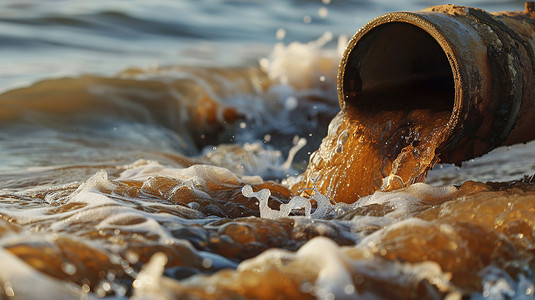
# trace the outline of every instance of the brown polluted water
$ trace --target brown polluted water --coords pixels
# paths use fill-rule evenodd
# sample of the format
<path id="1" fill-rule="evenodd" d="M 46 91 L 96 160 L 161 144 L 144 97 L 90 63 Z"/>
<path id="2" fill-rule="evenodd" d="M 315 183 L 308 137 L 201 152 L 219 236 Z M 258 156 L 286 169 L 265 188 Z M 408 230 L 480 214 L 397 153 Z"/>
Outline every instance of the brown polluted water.
<path id="1" fill-rule="evenodd" d="M 269 89 L 275 85 L 260 69 L 228 70 L 178 68 L 122 73 L 120 78 L 86 77 L 52 80 L 0 95 L 0 102 L 12 109 L 3 124 L 14 133 L 10 136 L 27 142 L 35 137 L 38 151 L 23 152 L 34 160 L 6 175 L 0 198 L 0 299 L 80 299 L 97 298 L 130 299 L 455 299 L 502 296 L 520 299 L 534 296 L 535 184 L 533 177 L 506 183 L 468 181 L 458 185 L 432 186 L 423 182 L 427 173 L 440 159 L 440 147 L 448 127 L 451 110 L 449 93 L 441 99 L 426 93 L 410 98 L 402 93 L 370 92 L 348 95 L 347 104 L 330 124 L 329 130 L 300 182 L 266 180 L 259 176 L 282 164 L 279 153 L 253 143 L 227 143 L 227 137 L 217 140 L 222 127 L 237 135 L 240 127 L 253 126 L 243 117 L 252 111 L 280 113 L 276 122 L 280 122 L 287 106 L 274 102 Z M 165 145 L 143 140 L 158 132 L 170 135 L 166 128 L 190 130 L 200 146 L 216 141 L 218 146 L 193 155 L 161 148 Z M 293 120 L 310 112 L 304 119 L 311 119 L 324 102 L 338 105 L 329 97 L 295 92 L 299 110 L 285 116 Z M 286 215 L 265 214 L 267 210 L 280 212 L 301 195 L 310 196 L 314 213 L 307 215 L 303 207 L 291 207 Z M 71 83 L 53 98 L 62 110 L 52 107 L 38 115 L 42 91 L 60 90 L 64 83 Z M 76 97 L 83 99 L 86 119 L 68 118 L 84 108 L 61 105 Z M 105 118 L 116 121 L 112 134 L 102 129 Z M 181 120 L 168 115 L 167 110 L 176 114 L 180 107 L 184 113 Z M 37 127 L 23 118 L 38 114 Z M 248 96 L 252 98 L 237 104 L 228 100 Z M 125 113 L 125 109 L 147 113 L 138 115 Z M 61 162 L 51 161 L 56 153 L 61 153 Z M 41 167 L 30 167 L 40 161 L 46 161 Z M 242 108 L 252 103 L 266 106 Z M 156 141 L 161 143 L 167 135 L 161 134 Z M 194 107 L 195 100 L 206 106 Z M 178 123 L 165 121 L 165 115 Z M 299 125 L 308 129 L 310 122 Z M 376 99 L 382 99 L 380 110 Z"/>
<path id="2" fill-rule="evenodd" d="M 361 197 L 369 195 L 378 190 L 387 191 L 409 186 L 414 183 L 424 181 L 427 173 L 439 160 L 437 149 L 443 141 L 450 114 L 448 108 L 434 106 L 433 95 L 429 93 L 429 98 L 422 101 L 415 99 L 403 99 L 390 100 L 392 96 L 368 92 L 366 95 L 345 100 L 355 105 L 349 105 L 334 118 L 329 127 L 329 131 L 318 150 L 312 154 L 308 168 L 305 172 L 303 181 L 293 187 L 294 192 L 304 188 L 316 185 L 321 193 L 330 195 L 331 199 L 337 202 L 353 203 Z M 374 101 L 382 102 L 380 110 L 373 105 Z M 419 106 L 412 109 L 407 103 Z M 385 105 L 385 101 L 393 102 Z M 400 104 L 393 103 L 398 100 Z"/>

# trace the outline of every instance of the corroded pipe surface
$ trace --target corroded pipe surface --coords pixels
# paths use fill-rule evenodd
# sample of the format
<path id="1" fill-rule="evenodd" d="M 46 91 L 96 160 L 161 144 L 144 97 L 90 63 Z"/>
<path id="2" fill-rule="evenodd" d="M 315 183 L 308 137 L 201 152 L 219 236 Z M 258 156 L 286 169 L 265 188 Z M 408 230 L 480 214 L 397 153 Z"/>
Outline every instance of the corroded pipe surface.
<path id="1" fill-rule="evenodd" d="M 431 7 L 419 12 L 399 12 L 383 15 L 364 26 L 351 40 L 340 65 L 338 83 L 340 104 L 343 109 L 349 106 L 366 109 L 370 106 L 377 110 L 388 109 L 408 110 L 419 105 L 452 112 L 446 126 L 448 131 L 438 150 L 442 162 L 459 164 L 463 161 L 482 155 L 499 146 L 529 141 L 535 138 L 535 82 L 534 78 L 535 60 L 535 16 L 532 2 L 527 2 L 525 11 L 490 13 L 475 8 L 449 5 Z M 381 91 L 380 97 L 375 91 Z"/>
<path id="2" fill-rule="evenodd" d="M 335 201 L 352 202 L 377 190 L 391 190 L 425 180 L 427 173 L 438 161 L 459 164 L 463 161 L 482 155 L 499 146 L 535 140 L 535 15 L 531 2 L 523 12 L 488 13 L 476 8 L 451 5 L 437 6 L 418 12 L 399 12 L 383 15 L 364 26 L 350 41 L 340 65 L 338 77 L 338 89 L 341 111 L 330 125 L 329 133 L 318 150 L 312 156 L 302 182 L 293 187 L 294 192 L 316 186 L 320 192 L 328 195 Z"/>

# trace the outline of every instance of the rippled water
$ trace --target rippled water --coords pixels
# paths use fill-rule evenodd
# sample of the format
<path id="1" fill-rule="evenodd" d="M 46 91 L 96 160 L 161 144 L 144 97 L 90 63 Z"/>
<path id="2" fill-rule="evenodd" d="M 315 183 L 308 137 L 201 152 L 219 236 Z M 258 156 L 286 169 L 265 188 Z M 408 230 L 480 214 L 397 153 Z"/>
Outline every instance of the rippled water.
<path id="1" fill-rule="evenodd" d="M 347 37 L 376 15 L 399 10 L 418 10 L 437 3 L 430 1 L 230 1 L 117 1 L 95 2 L 61 1 L 4 1 L 0 5 L 0 266 L 0 299 L 65 299 L 106 297 L 118 299 L 229 298 L 275 299 L 427 298 L 528 299 L 535 293 L 533 256 L 535 208 L 535 143 L 497 149 L 488 155 L 463 164 L 462 168 L 438 164 L 425 181 L 394 192 L 377 192 L 352 203 L 336 203 L 327 190 L 322 196 L 313 183 L 304 194 L 315 194 L 310 201 L 290 191 L 327 133 L 329 123 L 339 110 L 336 89 L 337 66 Z M 458 1 L 492 11 L 522 9 L 522 1 Z M 332 141 L 346 147 L 344 135 Z M 330 180 L 328 171 L 313 179 Z M 352 177 L 336 183 L 359 182 Z M 495 183 L 522 179 L 515 183 Z"/>

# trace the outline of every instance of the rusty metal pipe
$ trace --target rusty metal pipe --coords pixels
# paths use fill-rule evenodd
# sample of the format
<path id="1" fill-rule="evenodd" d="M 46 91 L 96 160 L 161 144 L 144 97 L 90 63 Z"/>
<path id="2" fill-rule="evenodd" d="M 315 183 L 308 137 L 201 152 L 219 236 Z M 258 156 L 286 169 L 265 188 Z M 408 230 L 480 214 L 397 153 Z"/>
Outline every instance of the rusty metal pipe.
<path id="1" fill-rule="evenodd" d="M 418 107 L 452 112 L 446 124 L 447 132 L 437 151 L 442 162 L 459 164 L 463 161 L 482 155 L 499 146 L 525 142 L 535 139 L 535 15 L 532 2 L 527 2 L 525 11 L 490 13 L 475 8 L 452 5 L 434 6 L 418 12 L 396 12 L 380 16 L 367 24 L 351 39 L 340 64 L 338 79 L 338 90 L 340 105 L 343 111 L 350 107 L 360 110 L 408 110 Z"/>

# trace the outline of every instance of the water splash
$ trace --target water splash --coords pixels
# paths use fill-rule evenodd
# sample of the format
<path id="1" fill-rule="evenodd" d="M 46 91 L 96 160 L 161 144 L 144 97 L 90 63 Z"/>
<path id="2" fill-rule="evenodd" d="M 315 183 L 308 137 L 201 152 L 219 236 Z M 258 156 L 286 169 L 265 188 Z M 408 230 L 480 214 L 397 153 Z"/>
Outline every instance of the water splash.
<path id="1" fill-rule="evenodd" d="M 322 218 L 327 214 L 329 210 L 333 208 L 328 198 L 320 193 L 317 189 L 314 189 L 314 195 L 309 198 L 307 198 L 300 196 L 293 196 L 288 203 L 280 205 L 280 210 L 272 210 L 268 205 L 268 201 L 271 194 L 270 189 L 263 189 L 255 193 L 250 185 L 245 185 L 242 189 L 242 194 L 247 197 L 254 197 L 259 200 L 259 205 L 260 215 L 262 218 L 273 219 L 277 219 L 290 216 L 291 213 L 295 210 L 303 210 L 305 218 L 320 219 Z M 311 212 L 312 209 L 311 204 L 311 200 L 316 201 L 317 207 L 314 212 Z"/>
<path id="2" fill-rule="evenodd" d="M 336 66 L 348 41 L 345 36 L 340 36 L 339 41 L 338 50 L 326 49 L 325 45 L 331 41 L 334 37 L 331 32 L 326 32 L 316 40 L 307 43 L 293 42 L 287 45 L 281 43 L 277 43 L 269 57 L 260 60 L 260 65 L 273 82 L 290 86 L 297 90 L 314 89 L 321 87 L 333 86 L 336 81 L 337 72 L 336 68 L 332 68 L 334 61 Z M 323 75 L 323 81 L 319 80 Z"/>

